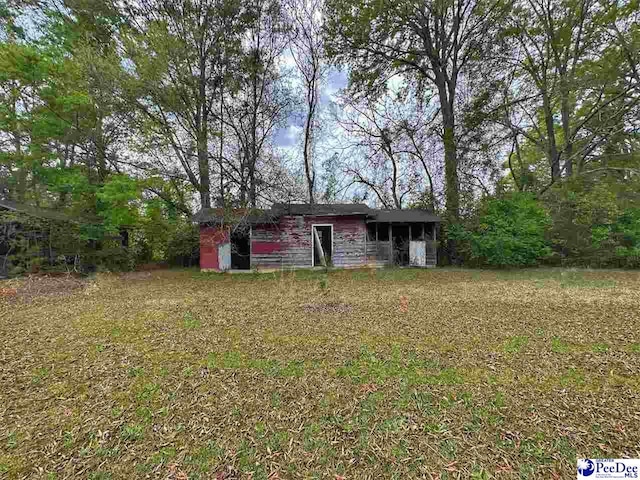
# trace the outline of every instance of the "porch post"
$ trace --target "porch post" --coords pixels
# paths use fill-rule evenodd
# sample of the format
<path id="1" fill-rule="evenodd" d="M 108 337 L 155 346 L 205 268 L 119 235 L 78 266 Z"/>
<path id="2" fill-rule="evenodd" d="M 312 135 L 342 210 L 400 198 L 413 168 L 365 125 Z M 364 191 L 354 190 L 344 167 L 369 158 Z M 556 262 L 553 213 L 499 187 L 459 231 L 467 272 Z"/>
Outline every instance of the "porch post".
<path id="1" fill-rule="evenodd" d="M 365 218 L 364 242 L 364 265 L 368 265 L 367 252 L 368 229 L 368 225 Z"/>
<path id="2" fill-rule="evenodd" d="M 389 261 L 392 266 L 394 264 L 393 251 L 392 229 L 392 224 L 390 221 L 388 224 L 388 230 L 389 250 Z"/>

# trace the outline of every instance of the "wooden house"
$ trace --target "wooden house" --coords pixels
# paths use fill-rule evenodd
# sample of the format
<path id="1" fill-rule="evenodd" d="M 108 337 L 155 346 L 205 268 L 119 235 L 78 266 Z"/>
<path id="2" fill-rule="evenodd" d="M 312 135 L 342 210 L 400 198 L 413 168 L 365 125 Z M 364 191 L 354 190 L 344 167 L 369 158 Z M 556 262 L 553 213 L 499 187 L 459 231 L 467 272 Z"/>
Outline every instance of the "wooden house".
<path id="1" fill-rule="evenodd" d="M 437 264 L 437 227 L 441 220 L 433 212 L 425 210 L 390 210 L 372 209 L 363 204 L 274 204 L 271 209 L 257 210 L 243 210 L 204 209 L 193 217 L 200 225 L 200 270 L 224 271 L 236 270 L 290 268 L 305 268 L 329 265 L 336 267 L 353 267 L 390 265 L 432 267 Z"/>

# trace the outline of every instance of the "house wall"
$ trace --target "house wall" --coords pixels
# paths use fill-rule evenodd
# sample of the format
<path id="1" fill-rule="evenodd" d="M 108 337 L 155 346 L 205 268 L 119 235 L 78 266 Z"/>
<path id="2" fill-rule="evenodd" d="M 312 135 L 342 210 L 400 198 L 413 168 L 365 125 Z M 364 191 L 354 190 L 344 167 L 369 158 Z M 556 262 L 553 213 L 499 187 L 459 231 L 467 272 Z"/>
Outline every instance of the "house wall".
<path id="1" fill-rule="evenodd" d="M 363 216 L 282 216 L 276 224 L 253 225 L 251 229 L 251 268 L 312 267 L 312 242 L 311 229 L 314 224 L 333 224 L 333 265 L 337 267 L 356 267 L 368 264 L 377 265 L 388 264 L 391 260 L 390 252 L 391 246 L 389 241 L 366 241 L 366 225 Z M 220 252 L 229 246 L 230 239 L 228 230 L 201 225 L 200 232 L 200 267 L 204 270 L 219 270 L 225 266 L 220 264 Z M 434 241 L 428 239 L 425 243 L 425 266 L 435 266 L 437 261 Z"/>
<path id="2" fill-rule="evenodd" d="M 257 225 L 252 227 L 252 248 L 251 265 L 263 268 L 296 267 L 312 267 L 312 224 L 328 224 L 333 225 L 333 265 L 339 267 L 359 266 L 366 264 L 365 251 L 366 228 L 363 216 L 282 216 L 277 225 Z"/>
<path id="3" fill-rule="evenodd" d="M 229 237 L 228 230 L 210 226 L 200 225 L 200 268 L 203 270 L 220 270 L 219 255 L 220 248 L 229 244 Z"/>

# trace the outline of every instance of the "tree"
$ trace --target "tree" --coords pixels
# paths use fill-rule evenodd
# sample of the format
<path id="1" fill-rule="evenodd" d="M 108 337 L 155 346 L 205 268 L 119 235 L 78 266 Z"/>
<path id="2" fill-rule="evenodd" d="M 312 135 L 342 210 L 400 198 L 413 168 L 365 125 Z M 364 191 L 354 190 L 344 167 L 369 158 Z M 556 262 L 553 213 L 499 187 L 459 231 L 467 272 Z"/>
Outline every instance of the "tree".
<path id="1" fill-rule="evenodd" d="M 628 116 L 638 104 L 637 83 L 632 80 L 633 65 L 615 33 L 607 42 L 606 30 L 619 31 L 618 19 L 612 9 L 608 14 L 595 0 L 564 0 L 539 2 L 531 0 L 517 1 L 512 13 L 508 18 L 509 26 L 505 33 L 505 41 L 515 45 L 506 63 L 509 67 L 504 70 L 505 86 L 502 108 L 497 109 L 500 121 L 511 131 L 514 153 L 519 163 L 523 163 L 521 146 L 524 141 L 545 156 L 549 170 L 549 179 L 543 189 L 565 177 L 585 173 L 588 162 L 600 157 L 604 149 L 612 147 L 612 141 L 624 133 Z"/>
<path id="2" fill-rule="evenodd" d="M 477 225 L 469 230 L 464 230 L 459 227 L 452 229 L 451 235 L 459 240 L 469 242 L 471 259 L 489 265 L 503 267 L 534 265 L 541 259 L 549 255 L 551 251 L 545 237 L 546 230 L 551 223 L 547 213 L 536 200 L 532 194 L 524 193 L 516 193 L 507 198 L 489 199 L 482 205 Z"/>
<path id="3" fill-rule="evenodd" d="M 315 203 L 316 173 L 314 162 L 316 154 L 317 133 L 319 129 L 318 118 L 320 99 L 320 89 L 328 66 L 324 61 L 325 54 L 324 50 L 322 4 L 320 0 L 290 0 L 287 7 L 289 21 L 292 25 L 291 53 L 303 83 L 306 110 L 305 114 L 303 132 L 303 146 L 302 153 L 308 192 L 308 199 L 309 203 Z"/>
<path id="4" fill-rule="evenodd" d="M 496 28 L 506 11 L 506 4 L 500 1 L 470 0 L 413 2 L 406 0 L 395 2 L 353 2 L 345 0 L 327 0 L 329 50 L 337 60 L 348 63 L 352 68 L 352 81 L 355 87 L 373 91 L 381 86 L 377 79 L 383 80 L 395 73 L 405 74 L 420 85 L 429 84 L 435 88 L 439 102 L 442 125 L 441 133 L 444 146 L 445 188 L 447 215 L 451 222 L 457 221 L 460 209 L 456 125 L 456 99 L 459 83 L 464 76 L 466 68 L 490 49 L 495 38 Z"/>
<path id="5" fill-rule="evenodd" d="M 149 0 L 142 2 L 128 2 L 126 10 L 131 28 L 123 30 L 125 57 L 132 65 L 129 87 L 131 101 L 142 116 L 144 133 L 153 138 L 153 142 L 168 147 L 173 152 L 186 178 L 199 192 L 201 207 L 211 207 L 211 169 L 210 162 L 212 137 L 216 135 L 214 123 L 218 109 L 217 100 L 221 97 L 224 77 L 231 74 L 227 66 L 238 60 L 240 40 L 245 28 L 241 4 L 235 0 L 177 0 L 169 1 Z"/>
<path id="6" fill-rule="evenodd" d="M 339 122 L 347 135 L 348 144 L 344 147 L 353 153 L 349 157 L 353 159 L 361 158 L 361 161 L 353 160 L 345 166 L 345 172 L 353 178 L 353 183 L 362 185 L 374 193 L 378 202 L 385 208 L 402 209 L 412 197 L 420 196 L 424 177 L 428 180 L 427 198 L 434 199 L 433 180 L 426 156 L 421 120 L 414 124 L 406 117 L 401 104 L 390 100 L 372 101 L 368 99 L 357 100 L 343 95 L 342 109 L 344 113 Z"/>
<path id="7" fill-rule="evenodd" d="M 282 55 L 288 44 L 289 31 L 283 15 L 281 3 L 277 0 L 253 0 L 245 4 L 247 29 L 243 39 L 243 53 L 238 74 L 238 89 L 225 104 L 225 125 L 229 127 L 237 144 L 235 154 L 237 161 L 230 161 L 231 176 L 237 188 L 239 205 L 257 207 L 258 201 L 260 175 L 258 169 L 260 162 L 266 159 L 269 143 L 276 128 L 281 126 L 288 113 L 292 103 L 289 89 L 284 80 L 285 73 L 282 68 Z"/>

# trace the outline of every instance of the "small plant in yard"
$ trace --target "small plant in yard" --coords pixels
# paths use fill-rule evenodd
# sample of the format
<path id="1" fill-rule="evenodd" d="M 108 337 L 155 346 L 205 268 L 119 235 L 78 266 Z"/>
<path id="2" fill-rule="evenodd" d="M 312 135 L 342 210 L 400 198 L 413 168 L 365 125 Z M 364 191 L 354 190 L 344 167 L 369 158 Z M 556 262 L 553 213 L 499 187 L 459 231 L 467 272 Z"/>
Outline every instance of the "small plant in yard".
<path id="1" fill-rule="evenodd" d="M 184 327 L 187 329 L 195 329 L 200 328 L 201 324 L 200 320 L 195 317 L 191 312 L 186 312 L 183 317 Z"/>
<path id="2" fill-rule="evenodd" d="M 505 342 L 504 347 L 504 351 L 507 353 L 516 353 L 520 351 L 523 347 L 527 345 L 529 339 L 525 336 L 516 336 L 510 338 Z"/>
<path id="3" fill-rule="evenodd" d="M 112 473 L 100 471 L 89 473 L 88 480 L 110 480 L 113 478 L 111 474 Z"/>
<path id="4" fill-rule="evenodd" d="M 142 426 L 138 425 L 124 425 L 121 430 L 120 437 L 126 442 L 134 442 L 140 440 L 144 437 L 144 430 Z"/>
<path id="5" fill-rule="evenodd" d="M 592 351 L 595 353 L 605 353 L 609 350 L 609 346 L 605 343 L 596 343 L 592 345 Z"/>
<path id="6" fill-rule="evenodd" d="M 18 443 L 17 433 L 15 432 L 10 432 L 7 438 L 6 445 L 7 450 L 8 449 L 13 449 L 17 447 Z"/>
<path id="7" fill-rule="evenodd" d="M 444 457 L 451 460 L 455 459 L 457 451 L 457 444 L 455 439 L 451 438 L 450 439 L 446 439 L 440 442 L 440 451 L 443 456 Z"/>
<path id="8" fill-rule="evenodd" d="M 566 353 L 569 351 L 569 347 L 567 343 L 560 338 L 555 336 L 552 340 L 551 346 L 551 350 L 555 353 Z"/>
<path id="9" fill-rule="evenodd" d="M 32 383 L 36 384 L 40 384 L 45 379 L 49 376 L 49 371 L 48 369 L 44 367 L 39 367 L 34 373 L 32 377 Z"/>
<path id="10" fill-rule="evenodd" d="M 64 446 L 68 449 L 72 447 L 74 443 L 74 440 L 72 432 L 66 431 L 63 434 L 63 442 Z"/>
<path id="11" fill-rule="evenodd" d="M 326 295 L 328 293 L 329 283 L 328 275 L 324 274 L 319 280 L 318 284 L 322 293 Z"/>
<path id="12" fill-rule="evenodd" d="M 141 367 L 129 367 L 127 371 L 128 376 L 131 377 L 139 377 L 143 375 L 145 370 Z"/>

